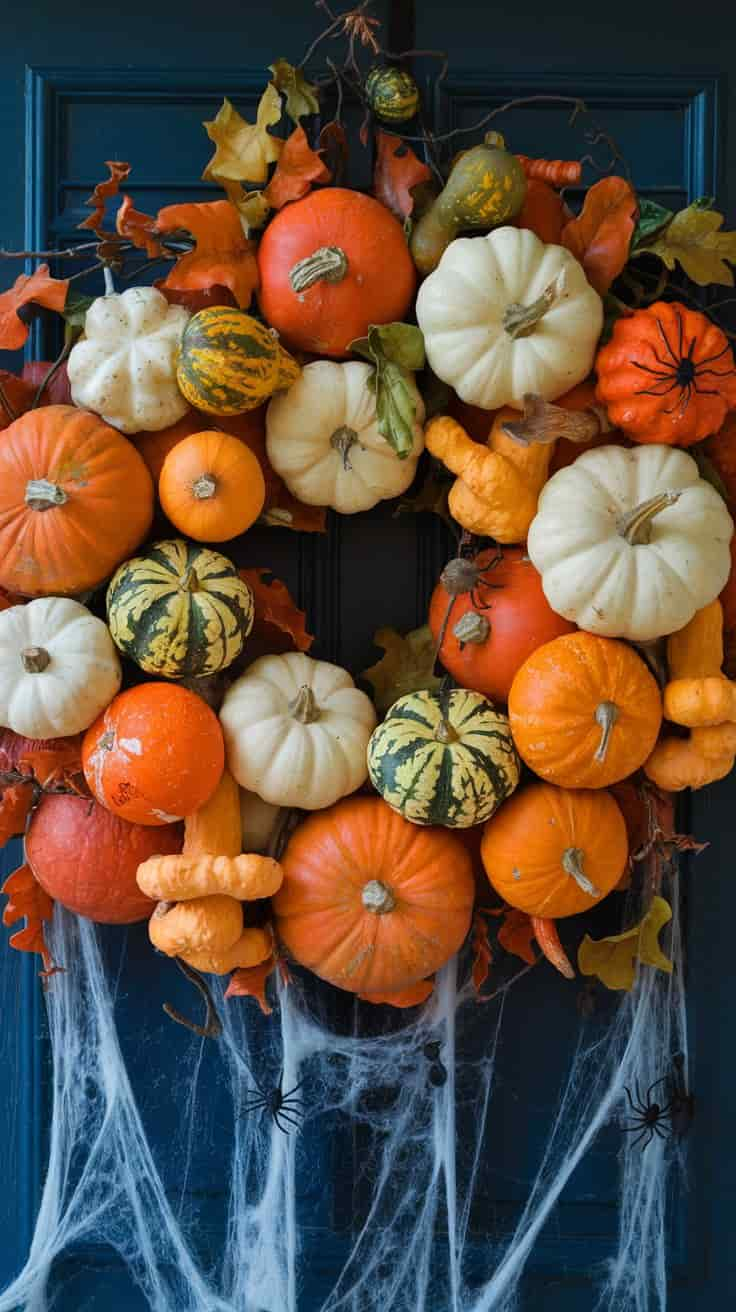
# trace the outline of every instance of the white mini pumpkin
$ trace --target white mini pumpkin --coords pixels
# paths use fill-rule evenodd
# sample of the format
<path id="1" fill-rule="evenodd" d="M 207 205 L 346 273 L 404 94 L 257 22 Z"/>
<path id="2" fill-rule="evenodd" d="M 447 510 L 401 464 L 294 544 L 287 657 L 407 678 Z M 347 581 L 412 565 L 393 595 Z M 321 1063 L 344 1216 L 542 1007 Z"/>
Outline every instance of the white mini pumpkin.
<path id="1" fill-rule="evenodd" d="M 229 769 L 241 786 L 273 804 L 312 810 L 324 808 L 357 789 L 367 778 L 366 748 L 377 719 L 370 699 L 357 688 L 348 672 L 330 663 L 317 661 L 299 652 L 260 657 L 229 687 L 220 714 L 225 737 Z"/>
<path id="2" fill-rule="evenodd" d="M 135 287 L 118 294 L 109 294 L 95 300 L 86 313 L 84 337 L 72 348 L 68 363 L 68 372 L 74 404 L 99 414 L 109 424 L 124 433 L 161 430 L 176 422 L 189 408 L 176 383 L 176 362 L 182 334 L 190 316 L 185 307 L 169 304 L 163 294 L 153 287 Z"/>
<path id="3" fill-rule="evenodd" d="M 78 602 L 68 598 L 44 597 L 0 612 L 0 724 L 27 738 L 48 739 L 75 734 L 87 729 L 118 692 L 121 681 L 121 663 L 107 626 Z"/>
<path id="4" fill-rule="evenodd" d="M 374 369 L 368 363 L 318 361 L 305 366 L 300 378 L 285 392 L 271 400 L 267 414 L 267 445 L 269 460 L 290 491 L 302 503 L 331 507 L 343 515 L 371 509 L 378 501 L 401 495 L 411 484 L 424 446 L 423 430 L 424 404 L 412 382 L 416 412 L 413 447 L 407 458 L 400 459 L 378 430 L 375 395 L 368 383 Z"/>
<path id="5" fill-rule="evenodd" d="M 585 452 L 551 478 L 542 491 L 527 542 L 528 555 L 542 576 L 543 590 L 552 609 L 591 633 L 646 642 L 681 629 L 700 609 L 718 597 L 729 576 L 733 522 L 720 495 L 700 475 L 695 461 L 683 451 L 654 443 L 629 450 L 610 445 Z"/>
<path id="6" fill-rule="evenodd" d="M 418 324 L 423 333 L 428 361 L 437 377 L 452 386 L 463 401 L 489 410 L 508 405 L 523 410 L 525 394 L 534 393 L 552 401 L 585 378 L 591 369 L 603 322 L 602 300 L 588 282 L 581 264 L 563 247 L 543 243 L 532 231 L 506 226 L 481 237 L 456 239 L 448 246 L 436 270 L 427 277 L 419 291 L 416 307 Z"/>

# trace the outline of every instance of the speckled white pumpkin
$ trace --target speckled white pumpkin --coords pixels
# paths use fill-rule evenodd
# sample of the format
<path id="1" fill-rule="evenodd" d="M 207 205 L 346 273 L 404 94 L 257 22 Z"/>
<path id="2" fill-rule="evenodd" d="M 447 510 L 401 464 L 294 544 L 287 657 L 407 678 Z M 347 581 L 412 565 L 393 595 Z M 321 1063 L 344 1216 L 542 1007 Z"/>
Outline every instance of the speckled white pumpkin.
<path id="1" fill-rule="evenodd" d="M 182 334 L 190 316 L 185 307 L 169 304 L 161 292 L 151 287 L 136 287 L 97 298 L 86 313 L 84 337 L 72 348 L 68 363 L 68 372 L 74 404 L 98 414 L 109 424 L 124 433 L 161 430 L 176 422 L 188 411 L 188 404 L 179 390 L 176 379 L 176 362 Z"/>

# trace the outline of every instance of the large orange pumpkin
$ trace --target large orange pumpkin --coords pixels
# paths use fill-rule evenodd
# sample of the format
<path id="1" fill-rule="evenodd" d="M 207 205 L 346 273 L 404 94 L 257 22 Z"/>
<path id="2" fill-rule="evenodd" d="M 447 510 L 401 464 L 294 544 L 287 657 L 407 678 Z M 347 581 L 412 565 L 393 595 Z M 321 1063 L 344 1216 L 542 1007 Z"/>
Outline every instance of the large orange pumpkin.
<path id="1" fill-rule="evenodd" d="M 5 430 L 0 448 L 0 586 L 30 596 L 74 594 L 95 587 L 110 575 L 117 565 L 139 545 L 150 527 L 153 510 L 153 485 L 145 463 L 131 443 L 97 416 L 70 406 L 51 405 L 26 413 Z"/>
<path id="2" fill-rule="evenodd" d="M 378 797 L 352 797 L 308 818 L 291 838 L 282 859 L 284 881 L 273 901 L 278 935 L 293 958 L 325 980 L 350 992 L 377 994 L 400 992 L 439 969 L 461 945 L 470 927 L 475 889 L 470 855 L 461 841 L 444 829 L 422 828 L 407 822 Z"/>
<path id="3" fill-rule="evenodd" d="M 625 870 L 628 858 L 628 841 L 625 820 L 614 798 L 604 790 L 567 790 L 536 782 L 514 796 L 486 823 L 481 846 L 481 855 L 488 879 L 505 902 L 533 916 L 556 919 L 591 909 L 616 886 Z"/>
<path id="4" fill-rule="evenodd" d="M 98 801 L 121 818 L 139 824 L 157 826 L 167 824 L 194 813 L 209 799 L 219 782 L 224 766 L 224 742 L 218 719 L 200 696 L 178 685 L 151 682 L 138 685 L 118 695 L 85 734 L 82 755 L 83 767 L 88 786 Z"/>
<path id="5" fill-rule="evenodd" d="M 159 497 L 163 511 L 179 531 L 198 541 L 225 542 L 245 532 L 255 521 L 263 508 L 266 488 L 260 463 L 251 450 L 237 437 L 210 428 L 189 436 L 174 446 L 165 459 L 159 481 Z"/>
<path id="6" fill-rule="evenodd" d="M 655 746 L 662 720 L 662 698 L 656 681 L 641 658 L 624 642 L 576 631 L 539 647 L 523 664 L 514 678 L 508 701 L 510 725 L 519 754 L 535 773 L 548 781 L 569 788 L 603 788 L 631 775 L 644 763 Z"/>
<path id="7" fill-rule="evenodd" d="M 128 823 L 86 798 L 67 795 L 47 795 L 34 814 L 26 838 L 26 856 L 38 881 L 49 895 L 71 911 L 100 923 L 125 924 L 149 918 L 156 904 L 141 892 L 136 882 L 136 872 L 139 864 L 155 855 L 170 855 L 182 851 L 183 827 L 175 825 L 154 828 Z"/>
<path id="8" fill-rule="evenodd" d="M 387 208 L 371 197 L 349 189 L 323 188 L 283 208 L 267 227 L 259 245 L 260 305 L 264 317 L 283 337 L 286 345 L 324 356 L 345 357 L 351 341 L 366 334 L 369 327 L 403 319 L 415 292 L 416 275 L 402 226 Z"/>

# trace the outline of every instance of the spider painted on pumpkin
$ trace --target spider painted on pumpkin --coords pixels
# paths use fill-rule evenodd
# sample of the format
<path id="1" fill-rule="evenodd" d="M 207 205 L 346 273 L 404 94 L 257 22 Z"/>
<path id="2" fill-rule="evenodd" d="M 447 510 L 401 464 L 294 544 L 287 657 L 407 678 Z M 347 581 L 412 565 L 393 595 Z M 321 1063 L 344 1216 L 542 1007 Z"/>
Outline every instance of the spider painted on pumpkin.
<path id="1" fill-rule="evenodd" d="M 669 1073 L 652 1083 L 642 1100 L 638 1082 L 635 1086 L 635 1099 L 626 1085 L 624 1091 L 634 1117 L 633 1123 L 622 1126 L 623 1133 L 638 1133 L 631 1146 L 635 1146 L 644 1138 L 643 1148 L 647 1148 L 655 1135 L 664 1140 L 671 1134 L 681 1137 L 688 1131 L 694 1114 L 694 1096 L 687 1090 L 684 1080 L 684 1055 L 678 1052 L 672 1059 L 674 1075 Z M 668 1100 L 662 1105 L 652 1099 L 653 1091 L 663 1084 L 667 1086 Z M 664 1125 L 668 1119 L 670 1125 Z"/>
<path id="2" fill-rule="evenodd" d="M 262 1089 L 256 1080 L 258 1092 L 255 1097 L 242 1108 L 244 1114 L 262 1109 L 269 1115 L 281 1132 L 288 1135 L 291 1131 L 282 1124 L 282 1120 L 293 1128 L 300 1129 L 299 1117 L 304 1115 L 302 1100 L 294 1096 L 304 1083 L 304 1079 L 298 1082 L 289 1092 L 283 1093 L 283 1069 L 280 1074 L 277 1086 L 267 1091 Z M 250 1095 L 254 1094 L 254 1090 L 247 1090 Z"/>
<path id="3" fill-rule="evenodd" d="M 700 386 L 698 380 L 705 375 L 711 375 L 716 378 L 726 377 L 735 372 L 732 367 L 722 372 L 708 367 L 730 352 L 731 348 L 728 342 L 719 352 L 696 362 L 693 357 L 698 338 L 694 335 L 686 350 L 683 341 L 684 331 L 682 315 L 677 312 L 678 326 L 677 351 L 673 349 L 661 320 L 657 317 L 657 326 L 667 357 L 663 358 L 654 350 L 653 355 L 660 368 L 656 369 L 633 360 L 634 367 L 656 379 L 650 387 L 638 389 L 636 394 L 663 397 L 679 387 L 680 394 L 674 405 L 663 412 L 670 415 L 679 409 L 680 418 L 685 413 L 693 393 L 716 396 L 720 394 L 718 390 Z"/>

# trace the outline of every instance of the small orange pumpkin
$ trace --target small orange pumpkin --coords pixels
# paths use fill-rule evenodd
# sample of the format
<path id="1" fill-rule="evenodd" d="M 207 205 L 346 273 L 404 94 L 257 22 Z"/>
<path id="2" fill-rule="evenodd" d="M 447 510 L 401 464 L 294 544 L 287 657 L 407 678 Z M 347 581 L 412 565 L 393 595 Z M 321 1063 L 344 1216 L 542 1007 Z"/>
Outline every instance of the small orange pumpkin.
<path id="1" fill-rule="evenodd" d="M 518 671 L 511 686 L 508 704 L 511 729 L 519 754 L 537 775 L 560 786 L 571 788 L 603 788 L 630 775 L 644 763 L 655 745 L 662 721 L 662 700 L 658 685 L 641 658 L 623 642 L 577 631 L 557 638 L 534 651 Z"/>
<path id="2" fill-rule="evenodd" d="M 598 904 L 619 882 L 628 862 L 628 839 L 624 817 L 613 797 L 604 790 L 567 790 L 536 782 L 514 796 L 485 824 L 480 853 L 488 879 L 504 901 L 536 918 L 556 919 L 585 911 Z"/>
<path id="3" fill-rule="evenodd" d="M 177 529 L 197 541 L 216 542 L 228 541 L 246 531 L 257 519 L 264 505 L 266 489 L 260 463 L 248 447 L 236 437 L 216 430 L 207 430 L 193 434 L 176 444 L 165 458 L 159 481 L 159 498 L 164 512 Z"/>

